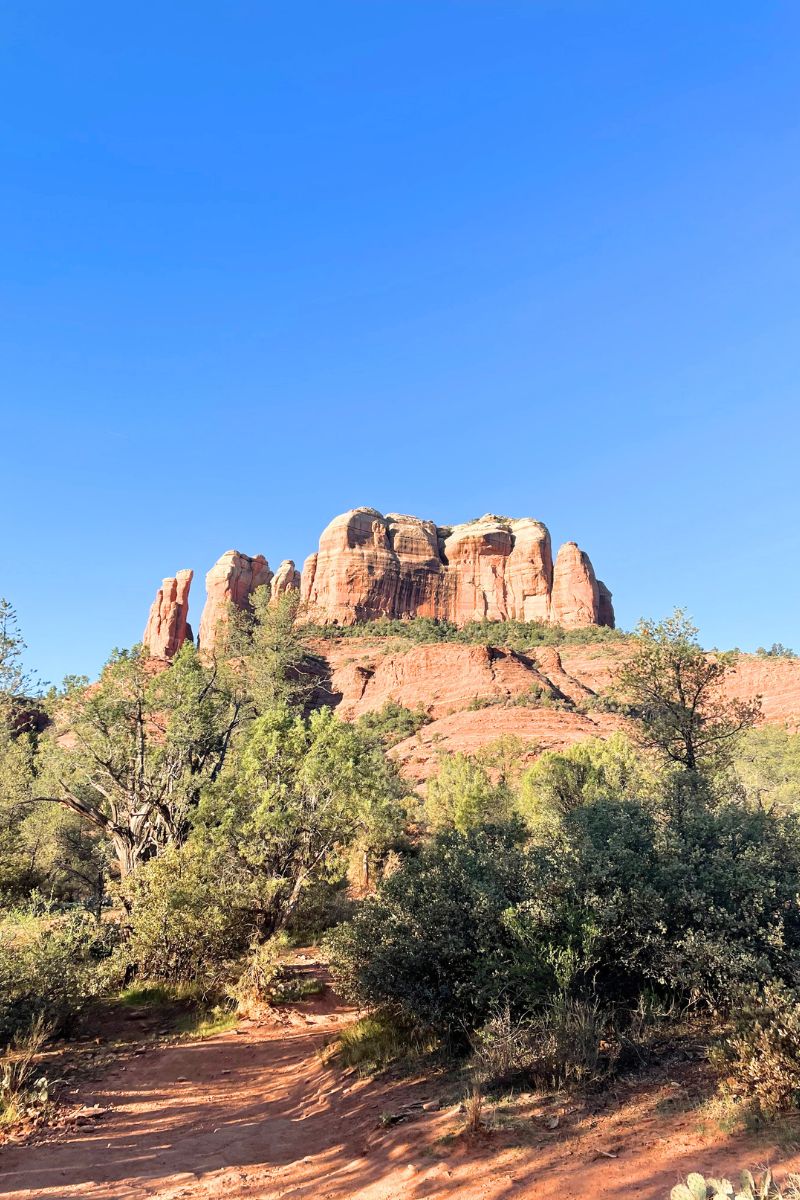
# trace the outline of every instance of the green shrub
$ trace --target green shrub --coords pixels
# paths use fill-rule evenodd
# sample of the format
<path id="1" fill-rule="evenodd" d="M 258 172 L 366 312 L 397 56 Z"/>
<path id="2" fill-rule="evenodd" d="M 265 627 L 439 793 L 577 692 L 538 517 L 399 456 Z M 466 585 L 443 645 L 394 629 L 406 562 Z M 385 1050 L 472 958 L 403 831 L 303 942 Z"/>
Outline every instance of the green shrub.
<path id="1" fill-rule="evenodd" d="M 286 969 L 284 963 L 289 947 L 289 938 L 284 934 L 277 934 L 272 936 L 263 943 L 252 946 L 239 978 L 230 990 L 230 994 L 238 1003 L 242 1011 L 250 1011 L 271 1003 L 275 998 L 286 975 Z"/>
<path id="2" fill-rule="evenodd" d="M 179 849 L 170 847 L 157 858 L 145 863 L 124 880 L 121 892 L 129 911 L 128 938 L 117 953 L 127 967 L 127 974 L 149 983 L 194 984 L 209 992 L 219 988 L 229 973 L 231 962 L 240 956 L 252 935 L 253 919 L 246 909 L 239 907 L 237 894 L 227 887 L 217 862 L 189 844 Z"/>
<path id="3" fill-rule="evenodd" d="M 522 830 L 516 826 L 506 829 L 440 833 L 415 859 L 406 860 L 382 885 L 377 896 L 366 899 L 352 922 L 329 934 L 328 945 L 333 976 L 345 996 L 363 1007 L 386 1008 L 396 1020 L 464 1037 L 464 1031 L 483 1022 L 513 981 L 515 939 L 503 924 L 502 913 L 525 897 L 524 855 L 519 845 Z"/>
<path id="4" fill-rule="evenodd" d="M 471 829 L 508 820 L 512 810 L 512 798 L 509 788 L 502 782 L 494 782 L 487 767 L 475 758 L 461 753 L 441 756 L 437 774 L 428 781 L 425 813 L 430 826 L 437 830 L 453 828 L 464 834 Z"/>
<path id="5" fill-rule="evenodd" d="M 703 799 L 687 797 L 681 809 L 633 800 L 600 799 L 574 809 L 523 849 L 518 829 L 442 833 L 414 859 L 405 862 L 331 939 L 332 965 L 340 986 L 363 1007 L 387 1007 L 410 1022 L 455 1034 L 479 1027 L 501 1003 L 508 1003 L 514 1017 L 541 1010 L 559 994 L 608 1007 L 632 1008 L 645 992 L 667 1001 L 702 1003 L 712 1009 L 726 1006 L 733 987 L 752 980 L 792 980 L 800 953 L 800 838 L 797 821 L 731 804 L 710 807 Z"/>
<path id="6" fill-rule="evenodd" d="M 10 1123 L 17 1120 L 26 1113 L 32 1115 L 39 1113 L 47 1104 L 50 1098 L 50 1082 L 40 1069 L 39 1057 L 52 1031 L 40 1014 L 31 1020 L 27 1028 L 18 1030 L 12 1039 L 10 1047 L 0 1057 L 0 1123 Z"/>
<path id="7" fill-rule="evenodd" d="M 37 1017 L 54 1033 L 68 1032 L 97 990 L 98 937 L 95 923 L 84 913 L 56 914 L 50 911 L 14 910 L 0 917 L 0 1045 L 7 1045 L 18 1032 L 28 1030 Z"/>
<path id="8" fill-rule="evenodd" d="M 335 1053 L 344 1067 L 355 1066 L 368 1073 L 380 1070 L 399 1060 L 417 1058 L 424 1054 L 433 1052 L 436 1047 L 436 1039 L 430 1035 L 426 1036 L 407 1024 L 403 1023 L 386 1011 L 378 1011 L 354 1022 L 343 1030 L 335 1046 Z"/>
<path id="9" fill-rule="evenodd" d="M 433 720 L 420 704 L 414 711 L 391 699 L 381 709 L 362 715 L 356 723 L 362 731 L 377 737 L 388 748 L 412 736 L 421 728 Z"/>
<path id="10" fill-rule="evenodd" d="M 401 638 L 418 645 L 442 642 L 501 646 L 520 651 L 542 645 L 584 644 L 597 643 L 624 639 L 627 635 L 621 631 L 599 626 L 588 626 L 584 628 L 568 629 L 538 621 L 472 621 L 461 627 L 445 620 L 418 617 L 409 619 L 395 619 L 383 618 L 357 623 L 351 626 L 307 626 L 303 634 L 327 640 L 337 640 L 354 637 Z"/>
<path id="11" fill-rule="evenodd" d="M 750 1105 L 758 1114 L 768 1117 L 797 1108 L 800 1100 L 800 992 L 779 983 L 766 984 L 761 993 L 751 993 L 736 1009 L 734 1029 L 723 1042 L 722 1053 L 730 1068 L 724 1089 Z"/>
<path id="12" fill-rule="evenodd" d="M 800 948 L 800 837 L 797 821 L 728 804 L 713 808 L 702 800 L 685 797 L 683 808 L 674 812 L 634 801 L 599 800 L 569 812 L 555 830 L 547 831 L 530 857 L 530 897 L 507 917 L 528 952 L 533 970 L 551 964 L 557 985 L 580 991 L 590 986 L 610 1001 L 634 1002 L 644 990 L 705 1003 L 713 1008 L 724 1004 L 732 986 L 756 979 L 791 978 Z"/>

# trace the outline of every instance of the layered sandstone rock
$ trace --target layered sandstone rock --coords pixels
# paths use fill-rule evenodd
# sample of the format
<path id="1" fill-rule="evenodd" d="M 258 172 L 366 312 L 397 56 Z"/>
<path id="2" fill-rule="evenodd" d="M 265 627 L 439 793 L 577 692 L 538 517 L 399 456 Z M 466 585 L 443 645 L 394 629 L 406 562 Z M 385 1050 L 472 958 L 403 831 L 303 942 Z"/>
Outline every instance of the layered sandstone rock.
<path id="1" fill-rule="evenodd" d="M 300 573 L 296 568 L 293 560 L 284 560 L 277 568 L 272 579 L 271 589 L 273 598 L 280 596 L 290 591 L 296 591 L 300 589 L 301 577 Z"/>
<path id="2" fill-rule="evenodd" d="M 193 570 L 179 570 L 175 577 L 165 578 L 152 604 L 142 642 L 153 658 L 171 658 L 187 640 L 192 640 L 192 631 L 188 623 L 188 608 L 190 587 L 193 577 Z"/>
<path id="3" fill-rule="evenodd" d="M 396 514 L 385 516 L 371 508 L 358 508 L 335 518 L 321 535 L 319 550 L 307 559 L 302 574 L 301 593 L 310 622 L 349 625 L 375 618 L 429 617 L 461 624 L 474 620 L 541 620 L 575 625 L 614 624 L 610 592 L 596 581 L 589 558 L 571 542 L 559 552 L 557 581 L 553 565 L 550 537 L 544 524 L 529 518 L 516 520 L 489 514 L 475 521 L 452 527 L 441 527 L 415 517 Z"/>
<path id="4" fill-rule="evenodd" d="M 568 628 L 599 624 L 600 600 L 598 584 L 589 557 L 573 542 L 567 542 L 559 549 L 554 566 L 551 600 L 551 619 L 553 623 Z"/>
<path id="5" fill-rule="evenodd" d="M 246 608 L 253 593 L 259 587 L 270 583 L 273 574 L 264 555 L 251 557 L 232 549 L 223 555 L 206 575 L 207 596 L 201 619 L 199 634 L 199 649 L 206 656 L 213 654 L 215 647 L 228 618 L 230 606 L 242 609 Z"/>

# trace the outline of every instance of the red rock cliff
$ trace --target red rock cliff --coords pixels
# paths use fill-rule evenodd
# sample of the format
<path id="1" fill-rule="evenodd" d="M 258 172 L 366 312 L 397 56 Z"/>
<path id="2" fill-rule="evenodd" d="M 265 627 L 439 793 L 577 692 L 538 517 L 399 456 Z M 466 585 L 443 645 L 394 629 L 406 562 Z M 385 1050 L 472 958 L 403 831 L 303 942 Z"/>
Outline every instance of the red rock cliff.
<path id="1" fill-rule="evenodd" d="M 561 547 L 554 568 L 549 533 L 544 525 L 530 518 L 512 519 L 487 515 L 475 521 L 453 527 L 441 527 L 414 517 L 395 514 L 383 515 L 373 508 L 358 508 L 335 518 L 322 534 L 318 551 L 307 559 L 302 574 L 301 592 L 309 620 L 321 624 L 351 624 L 380 617 L 425 616 L 461 624 L 471 620 L 542 620 L 572 626 L 614 623 L 610 591 L 596 580 L 589 557 L 572 542 Z"/>
<path id="2" fill-rule="evenodd" d="M 173 577 L 164 579 L 151 607 L 147 624 L 142 639 L 143 644 L 152 656 L 158 658 L 171 658 L 187 640 L 192 640 L 192 631 L 187 621 L 189 593 L 193 575 L 193 570 L 181 570 Z"/>
<path id="3" fill-rule="evenodd" d="M 228 617 L 229 605 L 242 609 L 246 607 L 253 592 L 262 585 L 269 584 L 273 575 L 264 556 L 251 557 L 234 550 L 225 553 L 206 575 L 207 596 L 201 619 L 199 633 L 199 650 L 206 655 L 213 654 L 217 638 Z"/>

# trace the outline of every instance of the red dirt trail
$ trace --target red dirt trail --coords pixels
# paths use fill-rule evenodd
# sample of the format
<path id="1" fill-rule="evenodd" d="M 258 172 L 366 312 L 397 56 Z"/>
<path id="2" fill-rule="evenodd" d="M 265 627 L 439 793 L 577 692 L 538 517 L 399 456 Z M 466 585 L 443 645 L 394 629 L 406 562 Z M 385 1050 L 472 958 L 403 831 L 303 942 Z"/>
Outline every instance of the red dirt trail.
<path id="1" fill-rule="evenodd" d="M 324 997 L 290 1012 L 282 1025 L 251 1025 L 207 1039 L 157 1047 L 109 1067 L 103 1076 L 82 1088 L 75 1102 L 111 1110 L 77 1128 L 53 1133 L 37 1144 L 0 1148 L 0 1196 L 5 1200 L 113 1200 L 154 1197 L 160 1200 L 426 1200 L 521 1200 L 554 1195 L 575 1200 L 629 1194 L 648 1200 L 665 1200 L 672 1185 L 690 1170 L 730 1174 L 742 1167 L 769 1163 L 783 1170 L 798 1168 L 771 1146 L 701 1130 L 696 1113 L 659 1114 L 673 1081 L 613 1101 L 599 1114 L 564 1104 L 556 1129 L 535 1117 L 491 1133 L 454 1137 L 464 1119 L 451 1107 L 437 1111 L 422 1110 L 420 1104 L 436 1100 L 443 1087 L 434 1079 L 364 1079 L 326 1064 L 318 1051 L 353 1015 Z M 417 1103 L 408 1120 L 385 1129 L 379 1118 Z"/>

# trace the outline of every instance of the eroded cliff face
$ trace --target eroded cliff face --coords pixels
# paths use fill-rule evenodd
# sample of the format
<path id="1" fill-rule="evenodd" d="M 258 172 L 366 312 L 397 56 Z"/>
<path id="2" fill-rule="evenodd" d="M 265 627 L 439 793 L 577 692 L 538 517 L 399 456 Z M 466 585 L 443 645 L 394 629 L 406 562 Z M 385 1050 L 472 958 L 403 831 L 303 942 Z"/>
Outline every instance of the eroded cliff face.
<path id="1" fill-rule="evenodd" d="M 311 623 L 353 625 L 370 619 L 426 617 L 462 625 L 473 620 L 537 620 L 571 627 L 595 624 L 614 626 L 611 592 L 596 578 L 589 557 L 572 541 L 561 547 L 554 563 L 549 532 L 542 523 L 531 518 L 512 519 L 489 514 L 475 521 L 447 527 L 409 515 L 381 513 L 365 506 L 337 516 L 322 533 L 318 550 L 307 559 L 301 575 L 292 560 L 283 560 L 274 576 L 264 555 L 251 557 L 233 549 L 222 556 L 206 576 L 207 597 L 199 628 L 199 650 L 206 656 L 214 655 L 231 606 L 245 609 L 257 587 L 271 583 L 273 597 L 300 590 L 304 618 Z M 170 658 L 191 634 L 186 621 L 191 571 L 165 580 L 153 606 L 144 639 L 153 656 Z"/>
<path id="2" fill-rule="evenodd" d="M 562 547 L 554 565 L 548 529 L 532 518 L 512 519 L 488 514 L 478 520 L 453 527 L 441 527 L 415 517 L 359 508 L 336 517 L 321 535 L 319 550 L 305 561 L 301 586 L 307 619 L 313 623 L 350 625 L 376 617 L 429 617 L 461 625 L 472 620 L 537 620 L 573 626 L 600 624 L 614 626 L 611 592 L 596 580 L 589 557 L 572 542 Z"/>
<path id="3" fill-rule="evenodd" d="M 156 658 L 172 658 L 187 640 L 192 640 L 192 631 L 188 623 L 189 594 L 193 575 L 193 570 L 179 570 L 175 576 L 164 579 L 152 604 L 142 640 L 150 655 Z"/>

